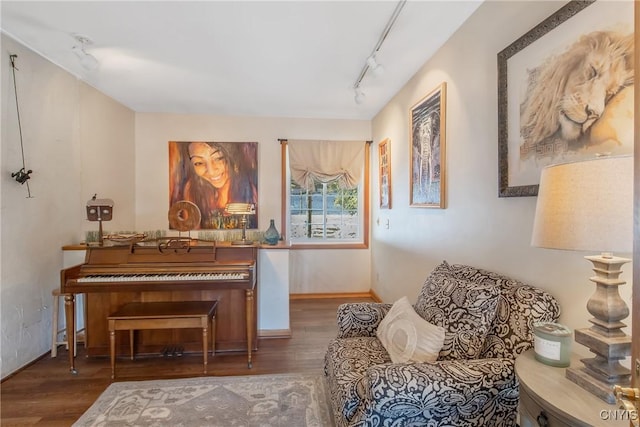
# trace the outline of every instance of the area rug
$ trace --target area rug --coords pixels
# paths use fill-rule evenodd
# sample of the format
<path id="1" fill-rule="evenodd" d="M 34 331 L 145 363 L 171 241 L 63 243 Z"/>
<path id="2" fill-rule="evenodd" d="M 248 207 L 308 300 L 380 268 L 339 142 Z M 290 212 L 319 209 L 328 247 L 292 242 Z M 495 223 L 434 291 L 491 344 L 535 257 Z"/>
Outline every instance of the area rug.
<path id="1" fill-rule="evenodd" d="M 162 426 L 255 427 L 317 427 L 332 426 L 333 422 L 328 404 L 326 380 L 322 375 L 298 374 L 279 374 L 275 375 L 262 375 L 219 377 L 206 377 L 170 380 L 160 380 L 112 383 L 73 426 L 77 427 L 96 426 Z"/>

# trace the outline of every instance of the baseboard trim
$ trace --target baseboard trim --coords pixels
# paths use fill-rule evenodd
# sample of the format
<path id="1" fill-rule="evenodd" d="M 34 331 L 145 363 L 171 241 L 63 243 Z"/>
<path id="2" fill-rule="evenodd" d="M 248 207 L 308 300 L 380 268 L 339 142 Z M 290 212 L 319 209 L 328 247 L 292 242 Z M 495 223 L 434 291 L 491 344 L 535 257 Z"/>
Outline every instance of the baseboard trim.
<path id="1" fill-rule="evenodd" d="M 355 293 L 296 293 L 289 294 L 290 300 L 313 299 L 325 299 L 348 298 L 371 298 L 379 302 L 380 300 L 378 296 L 372 291 L 367 292 Z"/>
<path id="2" fill-rule="evenodd" d="M 382 303 L 383 301 L 377 294 L 375 291 L 371 290 L 370 292 L 372 300 L 373 298 L 374 300 L 374 301 L 378 303 Z"/>
<path id="3" fill-rule="evenodd" d="M 275 330 L 258 330 L 258 338 L 262 339 L 285 338 L 291 338 L 292 334 L 290 329 L 282 329 L 278 330 L 274 329 Z"/>
<path id="4" fill-rule="evenodd" d="M 11 378 L 19 373 L 24 370 L 33 365 L 39 361 L 45 358 L 51 354 L 51 350 L 50 349 L 41 355 L 42 356 L 37 357 L 31 361 L 20 367 L 8 374 L 0 380 L 0 384 Z"/>

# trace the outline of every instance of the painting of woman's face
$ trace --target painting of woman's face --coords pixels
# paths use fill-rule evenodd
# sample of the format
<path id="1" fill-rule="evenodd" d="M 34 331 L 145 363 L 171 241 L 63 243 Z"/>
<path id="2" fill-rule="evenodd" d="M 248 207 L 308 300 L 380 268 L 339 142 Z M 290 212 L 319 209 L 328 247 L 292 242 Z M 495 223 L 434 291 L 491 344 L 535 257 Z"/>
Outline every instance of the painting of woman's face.
<path id="1" fill-rule="evenodd" d="M 228 161 L 220 149 L 215 148 L 204 142 L 194 142 L 189 144 L 189 157 L 194 169 L 195 173 L 207 181 L 214 187 L 220 189 L 229 181 L 229 174 Z"/>
<path id="2" fill-rule="evenodd" d="M 257 228 L 258 180 L 258 155 L 258 142 L 169 141 L 169 207 L 184 200 L 195 204 L 201 213 L 200 229 L 234 229 L 240 227 L 237 216 L 229 214 L 226 209 L 230 203 L 248 203 L 255 206 L 256 214 L 249 217 L 248 228 Z"/>

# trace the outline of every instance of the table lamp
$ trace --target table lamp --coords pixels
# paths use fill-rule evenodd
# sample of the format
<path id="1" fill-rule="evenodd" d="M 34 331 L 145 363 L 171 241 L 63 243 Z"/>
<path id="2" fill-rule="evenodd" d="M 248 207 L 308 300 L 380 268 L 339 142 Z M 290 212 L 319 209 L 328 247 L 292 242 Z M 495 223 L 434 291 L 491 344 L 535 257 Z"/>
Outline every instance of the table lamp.
<path id="1" fill-rule="evenodd" d="M 241 240 L 237 241 L 232 241 L 232 245 L 246 245 L 254 243 L 246 239 L 246 229 L 248 221 L 247 219 L 247 215 L 255 215 L 255 205 L 250 203 L 228 203 L 225 208 L 225 212 L 232 215 L 241 215 L 240 225 L 241 223 L 242 233 Z"/>
<path id="2" fill-rule="evenodd" d="M 112 217 L 114 201 L 110 199 L 97 199 L 95 193 L 94 196 L 88 201 L 86 205 L 87 219 L 90 221 L 99 221 L 99 245 L 102 246 L 104 242 L 103 237 L 102 221 L 110 221 Z"/>
<path id="3" fill-rule="evenodd" d="M 630 371 L 619 362 L 631 354 L 631 338 L 620 329 L 626 326 L 622 321 L 629 315 L 629 308 L 618 292 L 618 286 L 626 283 L 618 277 L 622 273 L 621 266 L 632 260 L 613 256 L 612 251 L 630 253 L 632 249 L 633 223 L 633 156 L 608 157 L 604 156 L 589 160 L 548 166 L 542 170 L 531 242 L 532 246 L 577 251 L 604 251 L 599 255 L 584 257 L 593 263 L 594 276 L 589 279 L 596 284 L 596 291 L 587 302 L 587 309 L 592 316 L 590 328 L 575 330 L 575 341 L 589 348 L 595 357 L 580 360 L 584 366 L 567 368 L 567 378 L 608 403 L 615 403 L 614 385 L 627 385 L 630 379 Z"/>

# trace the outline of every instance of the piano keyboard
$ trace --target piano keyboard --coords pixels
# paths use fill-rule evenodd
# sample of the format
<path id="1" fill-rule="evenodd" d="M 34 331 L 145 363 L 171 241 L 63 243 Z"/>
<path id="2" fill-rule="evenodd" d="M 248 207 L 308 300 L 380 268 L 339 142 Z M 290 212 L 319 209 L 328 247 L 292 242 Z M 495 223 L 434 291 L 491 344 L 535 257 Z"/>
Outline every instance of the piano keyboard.
<path id="1" fill-rule="evenodd" d="M 215 273 L 171 273 L 137 274 L 103 275 L 88 275 L 77 279 L 78 283 L 116 282 L 146 282 L 169 281 L 208 281 L 231 280 L 245 280 L 249 279 L 249 274 L 241 272 L 219 272 Z"/>

